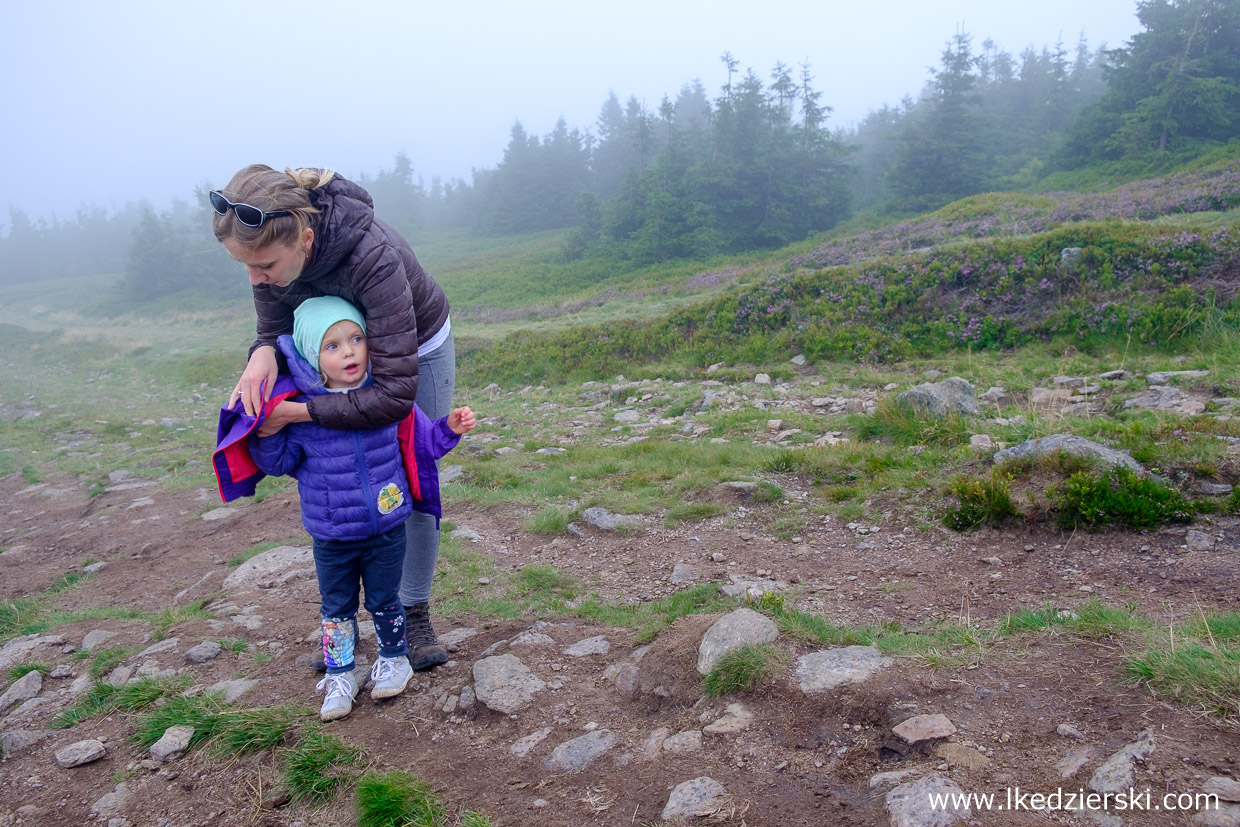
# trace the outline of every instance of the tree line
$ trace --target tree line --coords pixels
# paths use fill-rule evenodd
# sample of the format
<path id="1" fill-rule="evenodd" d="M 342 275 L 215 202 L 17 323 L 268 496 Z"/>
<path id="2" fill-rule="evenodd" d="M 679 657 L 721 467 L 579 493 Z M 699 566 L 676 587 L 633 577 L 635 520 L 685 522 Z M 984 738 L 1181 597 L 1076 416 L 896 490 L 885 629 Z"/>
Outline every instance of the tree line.
<path id="1" fill-rule="evenodd" d="M 1231 140 L 1240 121 L 1240 0 L 1138 0 L 1136 11 L 1142 29 L 1121 47 L 1092 49 L 1083 38 L 1070 48 L 1062 42 L 1014 55 L 960 30 L 949 39 L 920 94 L 871 112 L 857 125 L 836 129 L 810 65 L 777 63 L 765 75 L 746 68 L 728 51 L 721 56 L 725 81 L 713 94 L 695 79 L 651 108 L 642 100 L 608 95 L 591 130 L 570 127 L 562 118 L 542 137 L 514 123 L 502 159 L 494 168 L 474 171 L 471 181 L 421 180 L 407 154 L 398 153 L 391 168 L 358 179 L 373 194 L 379 214 L 414 239 L 448 228 L 490 235 L 569 229 L 562 253 L 568 259 L 595 257 L 641 265 L 664 260 L 781 246 L 828 229 L 863 210 L 887 216 L 922 212 L 978 192 L 1033 188 L 1049 174 L 1119 162 L 1132 174 Z M 85 209 L 68 222 L 34 222 L 11 208 L 8 232 L 0 242 L 0 282 L 99 270 L 124 273 L 119 289 L 142 301 L 193 284 L 221 287 L 236 280 L 235 267 L 209 236 L 204 192 L 162 213 L 142 204 L 113 215 Z"/>

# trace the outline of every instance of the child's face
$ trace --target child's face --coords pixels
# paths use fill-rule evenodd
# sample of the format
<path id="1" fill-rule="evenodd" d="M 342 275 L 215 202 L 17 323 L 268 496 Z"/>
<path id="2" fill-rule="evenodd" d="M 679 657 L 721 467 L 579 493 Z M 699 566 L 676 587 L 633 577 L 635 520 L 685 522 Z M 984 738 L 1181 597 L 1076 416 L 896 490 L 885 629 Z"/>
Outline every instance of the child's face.
<path id="1" fill-rule="evenodd" d="M 359 326 L 351 321 L 344 320 L 336 323 L 327 331 L 321 343 L 319 355 L 319 370 L 324 378 L 325 386 L 332 389 L 352 388 L 365 377 L 368 365 L 368 350 L 365 335 Z"/>

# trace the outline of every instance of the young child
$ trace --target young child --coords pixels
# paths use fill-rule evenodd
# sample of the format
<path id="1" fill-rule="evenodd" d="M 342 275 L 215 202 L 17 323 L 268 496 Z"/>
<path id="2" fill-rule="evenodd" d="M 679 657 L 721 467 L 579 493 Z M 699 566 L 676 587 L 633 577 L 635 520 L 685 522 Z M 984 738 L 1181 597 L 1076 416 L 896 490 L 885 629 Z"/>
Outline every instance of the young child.
<path id="1" fill-rule="evenodd" d="M 326 675 L 316 688 L 326 692 L 319 716 L 326 722 L 349 715 L 360 685 L 353 674 L 360 578 L 365 594 L 365 606 L 373 617 L 380 653 L 371 671 L 373 699 L 390 698 L 403 692 L 412 675 L 405 633 L 405 613 L 398 596 L 405 552 L 405 521 L 413 508 L 440 516 L 435 460 L 449 452 L 476 423 L 471 409 L 462 406 L 434 423 L 416 405 L 409 420 L 374 430 L 338 430 L 308 422 L 292 423 L 270 437 L 250 437 L 249 449 L 254 465 L 265 474 L 294 476 L 298 482 L 303 524 L 311 535 L 321 600 L 321 626 Z M 278 344 L 286 359 L 300 395 L 295 400 L 326 393 L 346 393 L 370 381 L 364 318 L 354 305 L 334 296 L 306 299 L 294 312 L 294 334 L 279 337 Z M 411 452 L 417 469 L 409 468 Z"/>

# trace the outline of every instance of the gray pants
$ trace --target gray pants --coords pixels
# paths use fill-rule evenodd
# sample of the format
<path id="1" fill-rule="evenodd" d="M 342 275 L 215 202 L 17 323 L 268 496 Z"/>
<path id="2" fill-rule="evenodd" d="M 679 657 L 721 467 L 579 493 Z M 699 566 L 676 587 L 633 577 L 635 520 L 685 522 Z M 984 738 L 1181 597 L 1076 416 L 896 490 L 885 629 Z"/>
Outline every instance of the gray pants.
<path id="1" fill-rule="evenodd" d="M 399 594 L 403 605 L 408 606 L 429 600 L 439 547 L 440 534 L 434 516 L 415 511 L 406 521 L 406 545 L 402 581 Z M 448 337 L 438 348 L 419 358 L 419 378 L 416 402 L 432 421 L 445 416 L 451 411 L 455 379 L 455 353 L 453 337 L 450 333 Z"/>

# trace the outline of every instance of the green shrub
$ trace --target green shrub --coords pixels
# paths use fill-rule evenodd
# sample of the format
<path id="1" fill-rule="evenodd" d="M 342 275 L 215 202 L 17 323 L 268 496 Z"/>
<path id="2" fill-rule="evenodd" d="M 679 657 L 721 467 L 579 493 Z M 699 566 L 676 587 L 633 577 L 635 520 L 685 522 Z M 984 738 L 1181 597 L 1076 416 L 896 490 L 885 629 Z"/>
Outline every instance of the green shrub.
<path id="1" fill-rule="evenodd" d="M 958 501 L 958 506 L 943 517 L 944 524 L 957 531 L 965 531 L 986 524 L 997 525 L 1018 516 L 1019 512 L 1010 496 L 1010 477 L 999 471 L 993 471 L 989 480 L 966 475 L 958 478 L 950 484 L 950 492 Z"/>
<path id="2" fill-rule="evenodd" d="M 1191 520 L 1193 508 L 1182 493 L 1151 478 L 1140 476 L 1127 468 L 1117 467 L 1104 474 L 1077 471 L 1062 483 L 1048 486 L 1047 495 L 1059 526 L 1069 529 L 1080 527 L 1091 529 L 1115 523 L 1136 529 L 1150 529 L 1169 522 L 1185 523 Z"/>

